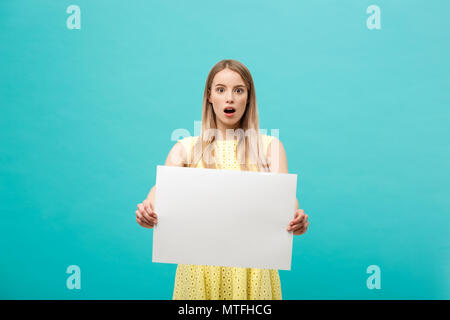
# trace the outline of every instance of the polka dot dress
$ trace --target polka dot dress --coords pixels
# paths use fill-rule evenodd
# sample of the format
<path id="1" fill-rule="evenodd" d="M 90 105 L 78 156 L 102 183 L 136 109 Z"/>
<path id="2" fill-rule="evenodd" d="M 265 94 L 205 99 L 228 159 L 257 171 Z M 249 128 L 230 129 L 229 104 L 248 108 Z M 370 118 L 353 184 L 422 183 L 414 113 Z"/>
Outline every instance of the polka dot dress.
<path id="1" fill-rule="evenodd" d="M 173 295 L 173 300 L 282 300 L 280 279 L 278 270 L 250 268 L 179 264 L 176 271 Z M 239 164 L 236 158 L 236 151 L 237 141 L 232 140 L 215 141 L 217 167 L 221 169 L 240 170 Z M 188 137 L 179 141 L 185 146 L 190 155 L 196 137 Z M 263 144 L 266 151 L 272 138 L 271 136 L 261 135 L 263 139 Z M 201 162 L 198 167 L 202 167 Z"/>

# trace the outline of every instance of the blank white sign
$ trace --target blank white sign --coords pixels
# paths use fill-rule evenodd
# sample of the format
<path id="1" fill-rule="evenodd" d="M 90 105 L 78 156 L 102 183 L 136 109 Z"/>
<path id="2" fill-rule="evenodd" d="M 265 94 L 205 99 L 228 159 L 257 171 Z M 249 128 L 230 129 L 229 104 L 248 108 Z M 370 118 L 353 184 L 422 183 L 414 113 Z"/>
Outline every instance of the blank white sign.
<path id="1" fill-rule="evenodd" d="M 165 166 L 157 166 L 155 210 L 158 216 L 158 224 L 154 227 L 153 240 L 153 262 L 184 264 L 226 266 L 253 268 L 290 270 L 292 253 L 292 231 L 285 230 L 295 214 L 297 175 L 259 172 Z"/>

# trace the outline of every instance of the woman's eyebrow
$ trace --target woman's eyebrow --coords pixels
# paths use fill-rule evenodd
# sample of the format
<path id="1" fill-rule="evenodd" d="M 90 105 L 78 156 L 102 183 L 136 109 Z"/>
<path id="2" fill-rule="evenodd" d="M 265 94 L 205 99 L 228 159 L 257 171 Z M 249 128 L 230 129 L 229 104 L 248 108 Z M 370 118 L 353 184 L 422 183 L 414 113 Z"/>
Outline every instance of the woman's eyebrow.
<path id="1" fill-rule="evenodd" d="M 236 85 L 235 88 L 238 87 L 245 87 L 245 85 Z M 221 84 L 217 84 L 214 86 L 225 86 L 226 88 L 226 85 Z"/>

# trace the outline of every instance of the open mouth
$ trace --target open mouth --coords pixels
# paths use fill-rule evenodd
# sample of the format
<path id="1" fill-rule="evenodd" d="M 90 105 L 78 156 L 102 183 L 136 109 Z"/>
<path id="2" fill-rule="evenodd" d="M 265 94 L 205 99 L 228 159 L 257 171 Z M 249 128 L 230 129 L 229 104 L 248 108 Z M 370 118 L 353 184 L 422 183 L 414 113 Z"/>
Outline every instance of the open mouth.
<path id="1" fill-rule="evenodd" d="M 229 114 L 229 115 L 233 114 L 236 110 L 232 107 L 228 107 L 224 109 L 225 114 Z"/>

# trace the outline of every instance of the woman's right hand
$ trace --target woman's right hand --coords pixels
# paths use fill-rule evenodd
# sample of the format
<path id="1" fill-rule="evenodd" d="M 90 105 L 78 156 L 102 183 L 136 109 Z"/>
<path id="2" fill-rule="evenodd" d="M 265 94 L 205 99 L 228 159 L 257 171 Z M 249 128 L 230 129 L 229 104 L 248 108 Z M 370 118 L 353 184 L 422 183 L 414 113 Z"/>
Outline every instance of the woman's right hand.
<path id="1" fill-rule="evenodd" d="M 153 228 L 157 223 L 157 215 L 153 210 L 153 204 L 147 199 L 146 198 L 143 202 L 138 204 L 137 206 L 136 215 L 136 219 L 137 223 L 143 227 L 148 228 Z"/>

